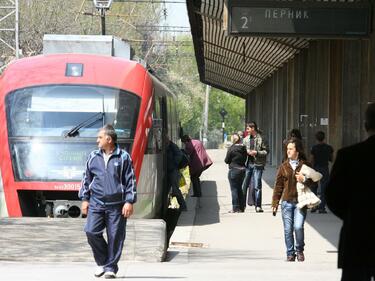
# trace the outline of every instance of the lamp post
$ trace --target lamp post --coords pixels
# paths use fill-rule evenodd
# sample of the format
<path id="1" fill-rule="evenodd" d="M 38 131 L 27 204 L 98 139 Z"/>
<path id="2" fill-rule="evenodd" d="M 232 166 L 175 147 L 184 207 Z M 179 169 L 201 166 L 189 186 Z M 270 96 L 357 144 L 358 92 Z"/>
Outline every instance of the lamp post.
<path id="1" fill-rule="evenodd" d="M 206 92 L 204 110 L 203 127 L 203 143 L 205 147 L 207 146 L 208 136 L 207 137 L 208 129 L 208 118 L 209 102 L 209 98 L 210 88 L 212 88 L 208 85 L 206 85 Z"/>
<path id="2" fill-rule="evenodd" d="M 220 112 L 219 112 L 222 117 L 222 137 L 224 144 L 225 142 L 224 134 L 225 124 L 225 116 L 227 115 L 227 111 L 223 108 L 221 108 Z"/>
<path id="3" fill-rule="evenodd" d="M 101 23 L 102 35 L 105 35 L 106 31 L 105 33 L 105 11 L 110 9 L 113 0 L 93 0 L 95 7 L 99 10 L 101 19 Z"/>

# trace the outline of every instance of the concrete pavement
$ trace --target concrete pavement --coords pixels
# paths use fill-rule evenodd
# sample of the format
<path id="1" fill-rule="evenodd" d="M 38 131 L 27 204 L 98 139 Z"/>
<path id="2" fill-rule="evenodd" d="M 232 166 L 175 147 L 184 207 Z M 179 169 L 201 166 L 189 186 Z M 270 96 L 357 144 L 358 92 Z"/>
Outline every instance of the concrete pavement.
<path id="1" fill-rule="evenodd" d="M 198 200 L 194 198 L 188 198 L 188 212 L 183 212 L 171 240 L 171 244 L 168 254 L 168 262 L 161 263 L 133 262 L 121 261 L 118 276 L 121 279 L 152 280 L 220 280 L 283 281 L 323 281 L 339 280 L 340 272 L 336 267 L 337 254 L 336 249 L 338 235 L 341 224 L 332 214 L 309 214 L 305 225 L 306 259 L 304 263 L 285 263 L 285 250 L 282 223 L 280 213 L 275 217 L 270 213 L 270 205 L 275 169 L 270 167 L 265 170 L 263 192 L 264 213 L 255 213 L 253 206 L 248 208 L 245 213 L 229 214 L 231 204 L 229 184 L 227 178 L 227 168 L 223 161 L 225 154 L 225 150 L 210 150 L 209 153 L 215 164 L 202 175 L 203 197 Z M 93 277 L 94 264 L 90 262 L 66 262 L 52 263 L 14 262 L 0 261 L 0 281 L 35 280 L 41 281 L 48 280 L 101 280 Z"/>
<path id="2" fill-rule="evenodd" d="M 215 272 L 219 269 L 232 268 L 230 273 L 241 278 L 251 277 L 251 280 L 299 280 L 303 277 L 303 281 L 314 280 L 339 280 L 340 271 L 336 269 L 337 251 L 337 243 L 341 222 L 331 214 L 308 213 L 305 229 L 305 249 L 306 261 L 302 263 L 285 263 L 286 258 L 282 222 L 280 213 L 273 217 L 270 207 L 272 192 L 276 171 L 276 167 L 266 167 L 263 178 L 263 205 L 264 213 L 256 213 L 254 207 L 247 207 L 245 213 L 230 214 L 231 206 L 231 198 L 229 185 L 227 177 L 227 167 L 223 161 L 225 154 L 225 150 L 210 150 L 209 152 L 214 161 L 214 165 L 203 174 L 203 197 L 197 202 L 195 197 L 196 205 L 193 228 L 187 221 L 192 221 L 190 212 L 181 214 L 180 223 L 171 239 L 172 246 L 170 250 L 185 242 L 192 244 L 179 260 L 190 263 L 205 264 L 208 269 L 208 264 L 212 264 L 211 271 Z M 224 274 L 219 273 L 216 279 L 227 280 Z M 187 237 L 185 230 L 191 230 L 191 235 Z"/>

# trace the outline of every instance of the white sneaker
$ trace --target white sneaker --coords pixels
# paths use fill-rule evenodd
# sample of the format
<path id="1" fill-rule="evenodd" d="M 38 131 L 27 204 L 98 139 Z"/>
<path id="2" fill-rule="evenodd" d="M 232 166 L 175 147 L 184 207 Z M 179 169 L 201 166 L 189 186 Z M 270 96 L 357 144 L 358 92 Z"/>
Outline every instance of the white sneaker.
<path id="1" fill-rule="evenodd" d="M 104 278 L 107 279 L 112 279 L 116 278 L 116 274 L 113 272 L 105 272 L 104 274 Z"/>
<path id="2" fill-rule="evenodd" d="M 95 277 L 100 277 L 105 273 L 104 268 L 103 266 L 97 266 L 97 267 L 94 274 Z"/>

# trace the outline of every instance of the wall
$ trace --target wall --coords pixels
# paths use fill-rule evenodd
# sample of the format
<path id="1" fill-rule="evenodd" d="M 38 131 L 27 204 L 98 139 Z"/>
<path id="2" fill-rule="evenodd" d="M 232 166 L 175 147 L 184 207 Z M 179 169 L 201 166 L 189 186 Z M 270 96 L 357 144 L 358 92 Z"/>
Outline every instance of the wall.
<path id="1" fill-rule="evenodd" d="M 284 65 L 259 87 L 250 93 L 246 101 L 246 121 L 255 120 L 269 142 L 271 151 L 269 159 L 270 164 L 277 165 L 282 162 L 282 141 L 286 138 L 288 131 L 294 128 L 299 128 L 303 134 L 306 153 L 315 142 L 314 133 L 319 130 L 326 132 L 326 139 L 335 149 L 355 143 L 365 139 L 366 135 L 364 128 L 364 112 L 368 102 L 375 101 L 375 37 L 373 36 L 368 40 L 319 40 L 311 41 L 309 48 L 303 50 L 291 60 Z M 321 118 L 328 118 L 328 125 L 323 124 Z"/>

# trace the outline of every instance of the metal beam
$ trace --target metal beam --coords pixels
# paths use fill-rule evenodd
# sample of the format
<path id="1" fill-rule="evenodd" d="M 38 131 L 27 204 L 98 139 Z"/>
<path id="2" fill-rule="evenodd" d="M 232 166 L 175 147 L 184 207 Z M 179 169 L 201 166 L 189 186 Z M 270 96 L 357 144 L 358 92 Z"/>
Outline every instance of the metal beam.
<path id="1" fill-rule="evenodd" d="M 15 56 L 18 60 L 19 54 L 19 9 L 18 0 L 0 0 L 0 9 L 3 13 L 5 10 L 5 14 L 2 14 L 0 20 L 0 44 L 13 51 Z M 12 39 L 9 39 L 9 37 L 5 37 L 5 34 L 9 34 L 11 32 L 15 35 L 11 35 Z M 14 15 L 14 21 L 11 23 L 9 23 L 9 18 Z M 5 22 L 5 19 L 8 19 L 8 22 Z M 12 42 L 14 38 L 14 43 Z"/>
<path id="2" fill-rule="evenodd" d="M 244 57 L 243 53 L 238 52 L 232 49 L 227 48 L 223 46 L 215 44 L 211 42 L 204 40 L 203 39 L 203 43 L 206 44 L 211 45 L 229 52 L 243 57 L 246 59 L 252 60 L 256 62 L 267 66 L 271 68 L 275 68 L 275 70 L 278 66 L 252 57 L 245 55 Z"/>

